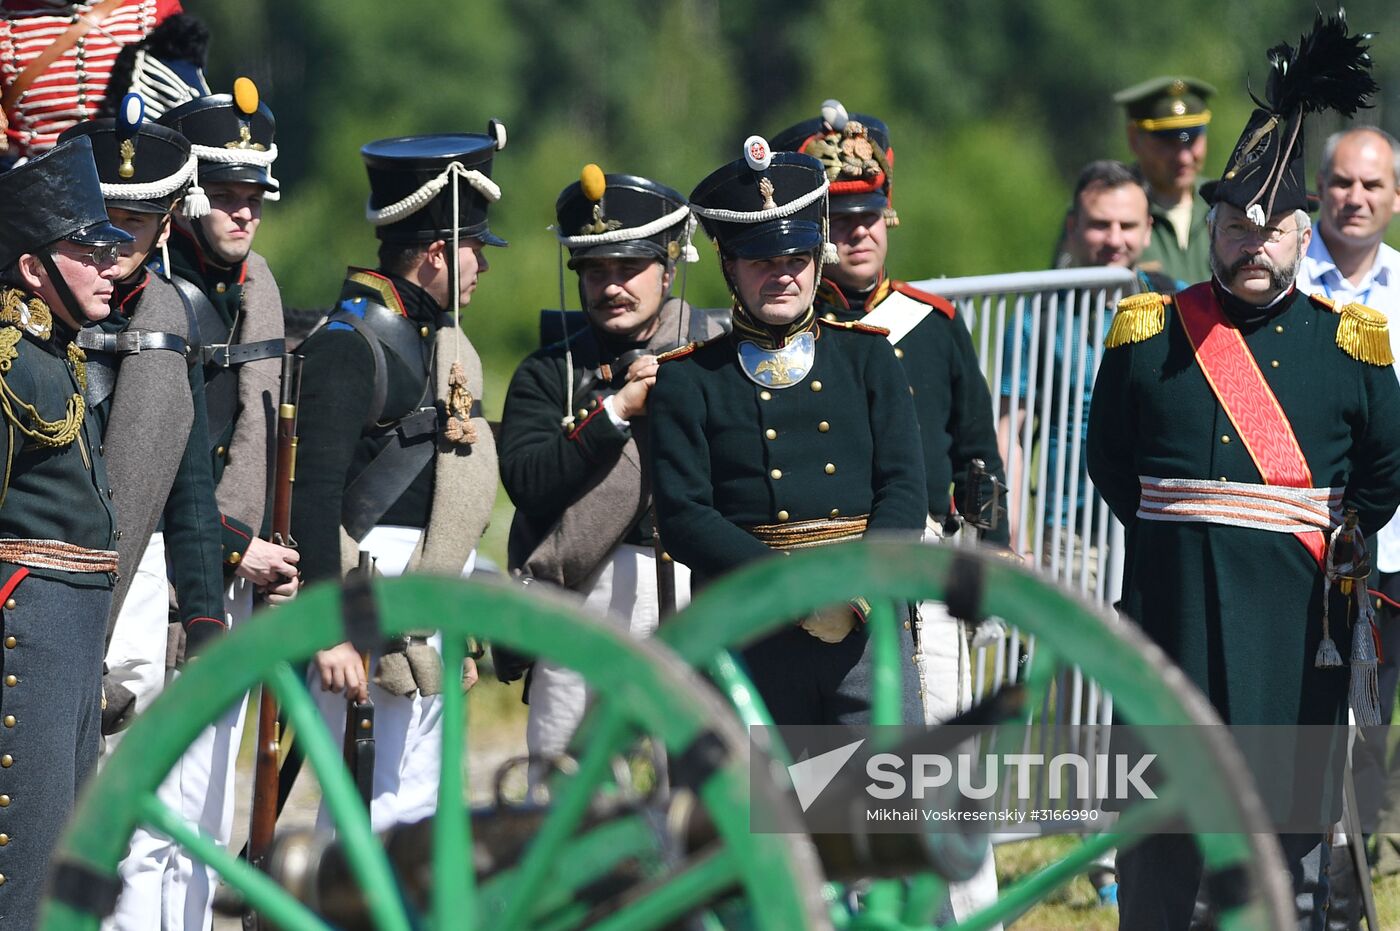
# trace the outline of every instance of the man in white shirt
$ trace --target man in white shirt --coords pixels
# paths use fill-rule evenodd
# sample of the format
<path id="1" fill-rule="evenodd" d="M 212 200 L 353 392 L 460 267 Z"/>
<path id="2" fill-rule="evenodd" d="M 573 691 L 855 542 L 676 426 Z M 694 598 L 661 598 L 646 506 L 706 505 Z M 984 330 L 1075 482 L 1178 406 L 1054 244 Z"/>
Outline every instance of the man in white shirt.
<path id="1" fill-rule="evenodd" d="M 1317 183 L 1321 204 L 1310 247 L 1299 268 L 1298 285 L 1302 290 L 1327 296 L 1340 306 L 1354 302 L 1378 309 L 1394 322 L 1400 317 L 1400 252 L 1383 242 L 1391 218 L 1400 207 L 1400 142 L 1376 127 L 1358 126 L 1334 134 L 1326 141 Z M 1400 520 L 1393 520 L 1370 541 L 1372 556 L 1380 572 L 1378 623 L 1383 643 L 1379 682 L 1383 721 L 1390 721 L 1400 677 L 1400 531 Z M 1387 777 L 1385 730 L 1373 738 L 1357 741 L 1353 748 L 1353 766 L 1363 814 L 1374 806 L 1384 790 Z M 1337 868 L 1351 861 L 1338 851 L 1332 856 L 1333 888 L 1332 911 L 1353 911 L 1355 896 L 1346 896 L 1342 891 L 1355 881 L 1335 875 Z M 1377 838 L 1382 871 L 1400 872 L 1400 836 L 1384 835 Z M 1400 327 L 1390 327 L 1391 348 L 1400 360 Z M 1390 812 L 1382 819 L 1384 830 L 1399 812 Z"/>

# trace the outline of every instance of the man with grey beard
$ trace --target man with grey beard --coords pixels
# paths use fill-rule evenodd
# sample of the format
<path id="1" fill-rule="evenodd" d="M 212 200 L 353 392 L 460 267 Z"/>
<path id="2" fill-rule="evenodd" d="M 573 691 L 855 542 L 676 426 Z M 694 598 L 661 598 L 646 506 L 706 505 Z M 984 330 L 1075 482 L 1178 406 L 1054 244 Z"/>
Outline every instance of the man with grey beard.
<path id="1" fill-rule="evenodd" d="M 1338 82 L 1354 82 L 1358 106 L 1372 90 L 1367 60 L 1307 60 L 1301 55 L 1274 55 L 1268 106 L 1255 111 L 1219 180 L 1202 188 L 1209 212 L 1212 279 L 1169 297 L 1139 294 L 1121 302 L 1108 338 L 1091 405 L 1087 451 L 1089 474 L 1127 532 L 1121 611 L 1139 623 L 1211 702 L 1225 723 L 1233 725 L 1346 725 L 1349 703 L 1362 724 L 1377 718 L 1368 601 L 1340 578 L 1365 575 L 1354 552 L 1328 547 L 1345 511 L 1353 511 L 1362 537 L 1369 540 L 1400 505 L 1400 397 L 1384 315 L 1359 304 L 1306 296 L 1293 283 L 1311 239 L 1303 161 L 1303 111 L 1339 104 L 1337 94 L 1321 102 L 1286 90 L 1288 73 L 1339 72 Z M 1280 835 L 1302 928 L 1322 929 L 1327 895 L 1324 832 L 1339 813 L 1340 799 L 1327 791 L 1339 775 L 1343 756 L 1325 751 L 1274 760 L 1264 788 L 1290 800 L 1295 834 Z M 1202 882 L 1202 860 L 1191 836 L 1180 834 L 1149 837 L 1118 855 L 1121 928 L 1186 929 Z M 1347 29 L 1341 15 L 1324 24 L 1321 17 L 1303 48 L 1350 48 L 1364 54 L 1363 40 L 1316 35 Z M 1206 876 L 1205 889 L 1220 889 L 1219 877 Z"/>

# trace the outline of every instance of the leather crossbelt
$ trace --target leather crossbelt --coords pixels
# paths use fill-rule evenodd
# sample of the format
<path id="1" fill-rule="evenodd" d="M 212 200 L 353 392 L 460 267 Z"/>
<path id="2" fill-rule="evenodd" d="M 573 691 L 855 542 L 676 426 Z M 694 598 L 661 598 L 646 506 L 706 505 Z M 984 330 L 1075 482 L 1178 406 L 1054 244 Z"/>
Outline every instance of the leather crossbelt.
<path id="1" fill-rule="evenodd" d="M 130 329 L 117 333 L 107 333 L 95 328 L 84 328 L 79 331 L 75 339 L 81 349 L 122 355 L 134 354 L 149 350 L 169 350 L 188 358 L 191 350 L 188 342 L 178 335 L 166 332 Z"/>
<path id="2" fill-rule="evenodd" d="M 282 356 L 285 351 L 285 339 L 270 339 L 251 343 L 206 345 L 200 347 L 201 362 L 206 365 L 228 368 L 249 362 Z"/>
<path id="3" fill-rule="evenodd" d="M 1283 486 L 1207 480 L 1171 479 L 1140 476 L 1141 494 L 1138 517 L 1145 520 L 1214 523 L 1284 533 L 1319 531 L 1327 532 L 1340 523 L 1344 488 L 1296 488 Z"/>
<path id="4" fill-rule="evenodd" d="M 868 514 L 849 517 L 827 518 L 750 526 L 745 529 L 760 541 L 775 549 L 788 550 L 814 547 L 837 542 L 861 539 L 867 527 Z"/>

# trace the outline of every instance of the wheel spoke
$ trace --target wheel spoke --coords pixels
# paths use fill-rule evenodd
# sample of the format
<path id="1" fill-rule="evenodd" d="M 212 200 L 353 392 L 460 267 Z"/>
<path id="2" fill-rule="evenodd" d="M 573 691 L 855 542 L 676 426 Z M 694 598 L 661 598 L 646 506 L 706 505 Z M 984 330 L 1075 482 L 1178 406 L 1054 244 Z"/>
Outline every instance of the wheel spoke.
<path id="1" fill-rule="evenodd" d="M 1087 837 L 1084 842 L 1056 861 L 1018 880 L 1001 891 L 1001 895 L 996 903 L 975 913 L 947 931 L 982 931 L 1001 923 L 1008 924 L 1020 917 L 1060 887 L 1081 875 L 1098 859 L 1113 849 L 1130 847 L 1134 841 L 1172 822 L 1185 810 L 1184 796 L 1178 787 L 1169 786 L 1158 789 L 1158 798 L 1149 804 L 1136 806 L 1120 815 L 1113 830 Z"/>
<path id="2" fill-rule="evenodd" d="M 274 666 L 268 681 L 292 725 L 322 788 L 323 800 L 330 811 L 352 872 L 360 886 L 376 926 L 387 931 L 410 931 L 411 925 L 389 863 L 371 828 L 369 813 L 362 803 L 353 781 L 313 700 L 302 681 L 284 661 Z"/>
<path id="3" fill-rule="evenodd" d="M 738 865 L 725 849 L 718 849 L 696 856 L 680 871 L 669 875 L 619 911 L 592 926 L 593 931 L 621 931 L 632 928 L 666 926 L 719 895 L 739 881 Z"/>
<path id="4" fill-rule="evenodd" d="M 611 775 L 610 759 L 620 746 L 625 733 L 626 721 L 615 702 L 600 702 L 596 712 L 596 727 L 580 760 L 577 773 L 571 777 L 556 776 L 551 788 L 557 787 L 549 813 L 525 852 L 519 872 L 519 877 L 511 892 L 507 911 L 496 927 L 506 929 L 521 927 L 553 864 L 562 850 L 564 844 L 581 822 L 596 788 Z"/>
<path id="5" fill-rule="evenodd" d="M 871 610 L 866 623 L 871 649 L 873 670 L 871 723 L 875 725 L 899 725 L 903 723 L 903 663 L 914 659 L 901 656 L 897 617 L 893 602 L 886 599 L 872 601 Z"/>
<path id="6" fill-rule="evenodd" d="M 441 652 L 443 667 L 441 765 L 437 814 L 434 822 L 433 891 L 434 922 L 437 929 L 454 927 L 470 931 L 477 925 L 475 878 L 471 855 L 472 843 L 469 807 L 464 803 L 462 763 L 467 723 L 464 713 L 464 702 L 460 683 L 465 651 L 462 639 L 444 633 Z"/>
<path id="7" fill-rule="evenodd" d="M 531 925 L 536 931 L 576 923 L 588 912 L 588 906 L 577 900 L 577 890 L 596 882 L 626 860 L 633 859 L 643 862 L 657 862 L 659 854 L 655 832 L 642 815 L 633 815 L 602 824 L 565 843 L 556 864 L 565 864 L 565 870 L 553 869 L 532 907 Z M 517 876 L 517 870 L 508 870 L 483 881 L 480 893 L 482 914 L 500 914 L 506 910 Z"/>
<path id="8" fill-rule="evenodd" d="M 240 893 L 245 903 L 275 925 L 288 931 L 329 931 L 329 926 L 270 878 L 247 862 L 231 854 L 214 839 L 178 815 L 154 795 L 146 795 L 138 804 L 140 817 L 151 826 L 170 837 L 191 854 L 192 858 L 214 869 L 225 882 Z"/>

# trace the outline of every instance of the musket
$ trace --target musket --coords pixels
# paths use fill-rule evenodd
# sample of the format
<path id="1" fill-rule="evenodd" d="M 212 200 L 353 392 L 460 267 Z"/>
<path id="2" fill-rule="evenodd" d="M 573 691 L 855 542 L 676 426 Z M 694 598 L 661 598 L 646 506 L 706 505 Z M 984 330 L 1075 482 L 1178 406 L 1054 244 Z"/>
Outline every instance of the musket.
<path id="1" fill-rule="evenodd" d="M 372 799 L 375 758 L 374 703 L 368 692 L 370 657 L 369 652 L 361 652 L 360 656 L 366 682 L 366 697 L 364 701 L 356 701 L 347 696 L 346 716 L 343 743 L 343 750 L 345 762 L 352 775 L 362 801 L 368 812 Z M 361 549 L 356 572 L 367 585 L 375 575 L 374 561 L 369 552 Z"/>
<path id="2" fill-rule="evenodd" d="M 261 687 L 254 785 L 247 850 L 249 863 L 264 870 L 272 844 L 278 811 L 278 776 L 281 737 L 276 699 L 270 688 L 265 685 Z M 272 515 L 272 542 L 295 549 L 296 544 L 291 534 L 291 507 L 297 445 L 297 409 L 300 387 L 301 357 L 287 352 L 282 359 L 281 394 L 278 412 L 276 461 Z M 250 911 L 244 913 L 244 928 L 256 928 L 260 926 L 258 917 Z"/>

